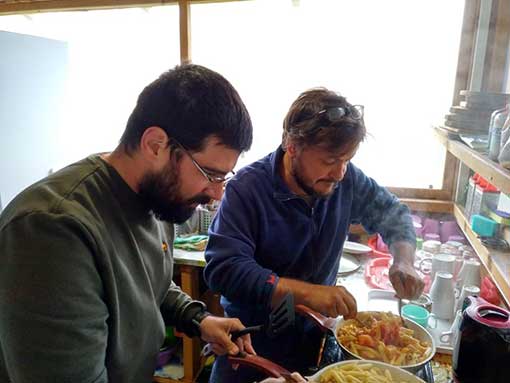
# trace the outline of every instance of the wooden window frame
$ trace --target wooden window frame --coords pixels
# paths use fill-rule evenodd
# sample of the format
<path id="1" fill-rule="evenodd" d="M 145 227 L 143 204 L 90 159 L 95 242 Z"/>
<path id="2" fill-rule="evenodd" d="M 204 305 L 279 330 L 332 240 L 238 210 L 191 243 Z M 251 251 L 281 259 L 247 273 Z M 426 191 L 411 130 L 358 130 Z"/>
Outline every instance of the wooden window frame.
<path id="1" fill-rule="evenodd" d="M 480 9 L 490 1 L 490 18 L 487 39 L 487 46 L 482 54 L 485 59 L 483 65 L 482 90 L 499 92 L 503 91 L 510 36 L 509 29 L 510 19 L 504 16 L 510 14 L 510 2 L 503 0 L 465 0 L 464 14 L 452 104 L 456 106 L 459 102 L 459 91 L 463 89 L 470 89 L 473 73 L 473 59 L 475 52 L 477 40 L 477 32 L 480 21 Z M 191 28 L 191 4 L 238 1 L 242 0 L 82 0 L 0 0 L 0 15 L 11 14 L 20 14 L 42 12 L 122 8 L 148 6 L 157 6 L 175 4 L 179 5 L 180 55 L 181 63 L 190 63 L 192 59 Z M 452 204 L 456 191 L 456 182 L 459 162 L 451 153 L 446 152 L 443 181 L 441 189 L 388 187 L 389 190 L 418 210 L 425 209 L 435 211 L 452 212 Z"/>

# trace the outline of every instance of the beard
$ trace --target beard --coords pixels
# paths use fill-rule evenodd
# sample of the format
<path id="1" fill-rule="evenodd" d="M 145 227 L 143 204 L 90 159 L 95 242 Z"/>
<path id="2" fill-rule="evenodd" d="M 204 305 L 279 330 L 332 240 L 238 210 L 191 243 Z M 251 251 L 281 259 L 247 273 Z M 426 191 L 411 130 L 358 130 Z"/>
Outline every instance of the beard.
<path id="1" fill-rule="evenodd" d="M 183 223 L 190 218 L 195 210 L 194 204 L 205 204 L 210 202 L 211 198 L 204 194 L 198 194 L 188 199 L 183 199 L 179 192 L 179 173 L 169 164 L 159 173 L 148 173 L 143 176 L 139 186 L 139 194 L 148 208 L 150 209 L 158 220 L 179 224 Z"/>
<path id="2" fill-rule="evenodd" d="M 297 158 L 291 162 L 291 173 L 295 180 L 298 186 L 309 196 L 315 198 L 323 198 L 327 197 L 333 193 L 335 187 L 338 183 L 338 181 L 333 179 L 320 179 L 314 183 L 306 180 L 303 176 L 304 173 L 302 164 L 300 160 Z M 334 184 L 330 192 L 324 193 L 316 191 L 313 187 L 314 184 L 320 182 L 328 182 Z"/>

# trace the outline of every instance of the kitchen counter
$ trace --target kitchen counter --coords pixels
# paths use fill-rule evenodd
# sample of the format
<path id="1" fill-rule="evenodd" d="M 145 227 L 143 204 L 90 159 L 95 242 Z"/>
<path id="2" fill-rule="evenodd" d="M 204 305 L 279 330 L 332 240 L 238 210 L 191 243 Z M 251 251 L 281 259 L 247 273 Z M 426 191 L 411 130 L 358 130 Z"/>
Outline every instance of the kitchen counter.
<path id="1" fill-rule="evenodd" d="M 365 282 L 364 272 L 366 264 L 372 257 L 368 255 L 354 255 L 355 259 L 359 262 L 360 266 L 357 270 L 346 274 L 339 275 L 337 279 L 337 285 L 341 285 L 347 288 L 355 298 L 357 302 L 359 311 L 373 310 L 376 311 L 390 311 L 398 314 L 398 301 L 394 299 L 390 291 L 375 290 Z M 175 264 L 180 266 L 181 282 L 181 288 L 195 299 L 200 299 L 198 286 L 202 273 L 202 268 L 206 265 L 204 251 L 187 251 L 179 249 L 174 249 L 173 255 Z M 185 378 L 183 382 L 191 381 L 196 375 L 200 367 L 200 344 L 195 340 L 185 337 L 185 355 L 191 363 L 185 363 Z M 433 333 L 439 331 L 428 329 Z M 440 330 L 443 331 L 448 330 L 445 328 Z M 162 380 L 161 381 L 168 382 L 168 380 Z M 438 357 L 442 356 L 438 353 Z"/>
<path id="2" fill-rule="evenodd" d="M 180 265 L 184 265 L 201 267 L 205 267 L 206 263 L 205 258 L 205 251 L 190 251 L 179 249 L 173 248 L 173 255 L 174 263 Z"/>

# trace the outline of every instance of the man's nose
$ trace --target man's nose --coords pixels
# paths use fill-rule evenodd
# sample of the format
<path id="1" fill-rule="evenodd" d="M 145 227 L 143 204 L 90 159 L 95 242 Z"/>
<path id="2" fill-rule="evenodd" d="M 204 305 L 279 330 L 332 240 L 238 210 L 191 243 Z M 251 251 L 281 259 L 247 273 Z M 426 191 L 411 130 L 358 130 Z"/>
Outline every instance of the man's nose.
<path id="1" fill-rule="evenodd" d="M 340 181 L 342 180 L 345 174 L 346 170 L 346 163 L 341 163 L 333 169 L 331 171 L 329 175 L 332 179 L 334 179 L 339 182 Z"/>
<path id="2" fill-rule="evenodd" d="M 222 183 L 209 183 L 209 184 L 204 191 L 204 193 L 212 199 L 215 200 L 221 200 L 222 196 L 223 196 L 224 184 Z"/>

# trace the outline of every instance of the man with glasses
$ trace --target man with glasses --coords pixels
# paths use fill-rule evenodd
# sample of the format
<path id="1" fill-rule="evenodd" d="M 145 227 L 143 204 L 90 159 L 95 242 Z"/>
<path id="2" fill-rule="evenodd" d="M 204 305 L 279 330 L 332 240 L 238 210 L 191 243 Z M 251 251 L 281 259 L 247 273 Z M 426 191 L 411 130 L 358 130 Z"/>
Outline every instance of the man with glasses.
<path id="1" fill-rule="evenodd" d="M 366 134 L 362 107 L 349 104 L 344 97 L 322 87 L 304 92 L 293 103 L 284 121 L 282 144 L 275 152 L 244 168 L 227 184 L 224 197 L 210 229 L 210 237 L 206 253 L 205 277 L 210 289 L 222 293 L 222 303 L 228 316 L 240 318 L 246 326 L 264 323 L 272 307 L 288 292 L 293 293 L 296 304 L 303 304 L 327 316 L 351 318 L 358 312 L 355 298 L 343 286 L 335 286 L 341 252 L 350 224 L 361 223 L 369 233 L 379 232 L 390 247 L 394 261 L 390 271 L 390 279 L 398 295 L 403 298 L 417 298 L 421 293 L 424 285 L 413 267 L 415 235 L 408 208 L 356 167 L 351 162 Z M 298 316 L 295 328 L 272 340 L 262 334 L 253 334 L 252 341 L 258 354 L 283 365 L 289 370 L 308 373 L 307 367 L 316 366 L 322 336 L 314 325 Z M 248 382 L 261 378 L 254 370 L 241 366 L 236 372 L 230 368 L 225 358 L 219 357 L 214 366 L 211 382 Z M 338 358 L 337 342 L 327 339 L 325 358 L 330 362 Z"/>
<path id="2" fill-rule="evenodd" d="M 197 65 L 185 65 L 166 72 L 143 90 L 129 119 L 119 145 L 113 152 L 92 155 L 57 172 L 31 186 L 16 197 L 5 209 L 0 217 L 0 382 L 151 382 L 159 350 L 165 338 L 165 325 L 171 325 L 190 336 L 199 336 L 210 344 L 216 353 L 254 352 L 248 335 L 232 343 L 229 333 L 244 328 L 238 319 L 212 317 L 208 314 L 202 302 L 192 300 L 172 282 L 173 264 L 172 253 L 173 223 L 181 223 L 190 217 L 197 205 L 221 198 L 224 182 L 231 174 L 241 152 L 249 149 L 252 141 L 252 124 L 246 108 L 232 85 L 219 74 Z"/>

